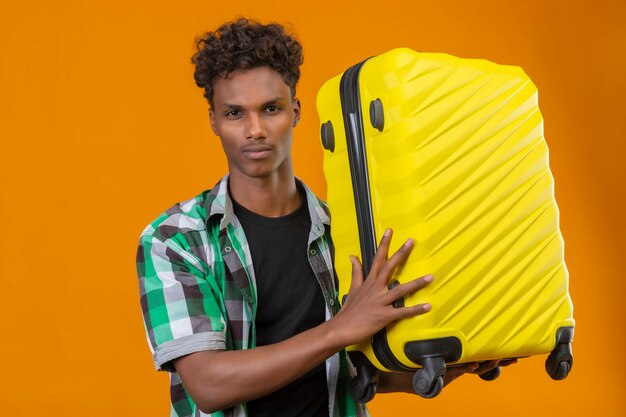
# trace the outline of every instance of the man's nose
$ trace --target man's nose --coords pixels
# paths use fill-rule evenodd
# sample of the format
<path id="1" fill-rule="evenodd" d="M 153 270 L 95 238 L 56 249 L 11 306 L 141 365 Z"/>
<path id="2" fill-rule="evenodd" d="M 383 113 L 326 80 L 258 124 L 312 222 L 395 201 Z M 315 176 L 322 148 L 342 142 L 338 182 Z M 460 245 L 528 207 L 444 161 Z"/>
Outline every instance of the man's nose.
<path id="1" fill-rule="evenodd" d="M 246 135 L 247 139 L 258 140 L 256 139 L 264 138 L 266 134 L 266 129 L 264 121 L 261 115 L 260 115 L 252 111 L 247 119 L 246 131 Z"/>

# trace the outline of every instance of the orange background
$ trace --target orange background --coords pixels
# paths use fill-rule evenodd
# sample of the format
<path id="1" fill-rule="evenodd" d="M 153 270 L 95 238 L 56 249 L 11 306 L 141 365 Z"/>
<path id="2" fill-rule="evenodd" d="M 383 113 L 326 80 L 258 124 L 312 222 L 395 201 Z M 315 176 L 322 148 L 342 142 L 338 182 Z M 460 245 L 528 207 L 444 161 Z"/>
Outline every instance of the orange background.
<path id="1" fill-rule="evenodd" d="M 526 359 L 505 371 L 499 380 L 488 384 L 473 376 L 461 378 L 433 400 L 398 394 L 377 396 L 370 408 L 374 416 L 452 415 L 483 416 L 626 415 L 624 345 L 626 334 L 624 246 L 626 93 L 626 4 L 623 0 L 569 1 L 405 1 L 235 2 L 186 1 L 177 6 L 165 1 L 20 2 L 3 0 L 0 12 L 0 254 L 2 338 L 0 345 L 2 416 L 55 416 L 168 415 L 168 376 L 153 369 L 141 319 L 134 259 L 139 232 L 162 210 L 213 185 L 227 170 L 218 140 L 210 132 L 205 101 L 193 82 L 190 60 L 194 37 L 241 13 L 266 21 L 291 22 L 306 50 L 298 94 L 304 106 L 303 122 L 297 127 L 293 153 L 297 173 L 321 195 L 325 195 L 314 97 L 322 82 L 363 58 L 400 46 L 522 66 L 538 86 L 560 210 L 577 325 L 574 369 L 567 381 L 552 382 L 543 371 L 543 358 Z"/>

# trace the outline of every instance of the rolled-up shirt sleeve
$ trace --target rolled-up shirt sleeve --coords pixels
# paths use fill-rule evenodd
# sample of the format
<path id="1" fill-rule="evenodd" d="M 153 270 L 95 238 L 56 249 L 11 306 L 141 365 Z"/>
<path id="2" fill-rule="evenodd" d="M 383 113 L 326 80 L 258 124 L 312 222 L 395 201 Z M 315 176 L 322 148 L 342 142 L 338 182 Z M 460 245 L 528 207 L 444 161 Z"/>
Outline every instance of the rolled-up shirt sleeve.
<path id="1" fill-rule="evenodd" d="M 216 288 L 207 267 L 190 252 L 183 249 L 175 240 L 159 238 L 152 233 L 154 229 L 149 228 L 141 235 L 137 255 L 137 270 L 139 279 L 140 299 L 146 334 L 157 370 L 173 371 L 172 360 L 197 351 L 225 349 L 226 325 L 221 299 L 215 295 Z"/>

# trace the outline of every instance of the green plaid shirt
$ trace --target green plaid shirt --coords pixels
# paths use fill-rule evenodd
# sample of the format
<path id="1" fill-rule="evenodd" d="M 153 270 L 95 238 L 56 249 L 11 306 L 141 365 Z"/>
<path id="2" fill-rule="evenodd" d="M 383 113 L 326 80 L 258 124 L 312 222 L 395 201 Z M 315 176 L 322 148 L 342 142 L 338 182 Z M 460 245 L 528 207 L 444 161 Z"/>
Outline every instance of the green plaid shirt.
<path id="1" fill-rule="evenodd" d="M 211 190 L 206 191 L 192 199 L 175 205 L 162 214 L 145 229 L 141 236 L 137 256 L 141 306 L 146 332 L 156 369 L 170 372 L 171 417 L 208 416 L 199 410 L 184 388 L 179 377 L 172 366 L 172 360 L 190 353 L 206 350 L 240 350 L 253 348 L 255 344 L 256 285 L 249 247 L 241 225 L 233 213 L 232 202 L 227 191 L 227 175 Z M 330 318 L 338 309 L 337 294 L 333 272 L 329 230 L 330 220 L 327 206 L 305 186 L 311 220 L 311 228 L 308 244 L 308 258 L 320 285 L 326 304 L 326 319 Z M 327 359 L 326 364 L 331 417 L 352 417 L 367 415 L 365 407 L 355 402 L 350 395 L 348 383 L 353 371 L 344 350 Z M 246 417 L 245 405 L 241 404 L 209 415 L 212 417 Z"/>

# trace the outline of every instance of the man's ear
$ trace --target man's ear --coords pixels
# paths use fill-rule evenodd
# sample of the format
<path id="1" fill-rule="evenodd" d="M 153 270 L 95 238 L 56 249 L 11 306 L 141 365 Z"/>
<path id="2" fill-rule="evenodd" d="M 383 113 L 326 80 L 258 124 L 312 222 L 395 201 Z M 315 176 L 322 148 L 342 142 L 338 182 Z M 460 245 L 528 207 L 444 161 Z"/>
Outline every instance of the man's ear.
<path id="1" fill-rule="evenodd" d="M 294 119 L 293 126 L 295 127 L 298 123 L 300 119 L 301 115 L 301 103 L 299 99 L 298 98 L 294 98 L 293 103 Z"/>
<path id="2" fill-rule="evenodd" d="M 213 132 L 216 136 L 219 136 L 219 134 L 216 127 L 215 118 L 215 114 L 213 109 L 211 107 L 209 110 L 209 115 L 211 128 Z"/>

